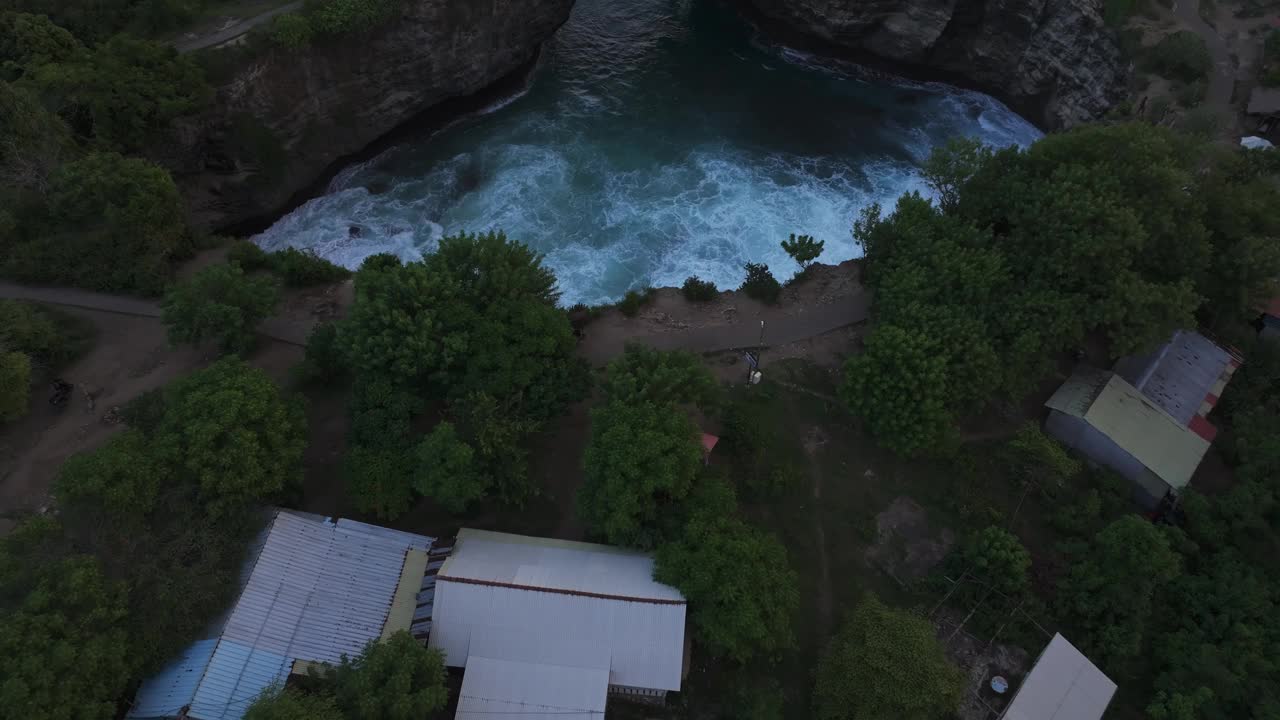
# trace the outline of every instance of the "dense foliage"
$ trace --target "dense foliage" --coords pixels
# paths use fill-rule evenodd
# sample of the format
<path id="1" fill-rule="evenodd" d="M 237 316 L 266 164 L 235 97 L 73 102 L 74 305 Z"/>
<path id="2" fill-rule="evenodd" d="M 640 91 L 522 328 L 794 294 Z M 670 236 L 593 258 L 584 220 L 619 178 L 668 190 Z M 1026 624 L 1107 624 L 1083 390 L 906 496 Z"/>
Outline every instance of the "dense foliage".
<path id="1" fill-rule="evenodd" d="M 605 403 L 593 411 L 591 437 L 584 456 L 585 481 L 578 495 L 578 513 L 590 530 L 611 543 L 644 548 L 653 548 L 664 538 L 664 518 L 690 493 L 702 462 L 698 428 L 680 406 L 695 403 L 705 407 L 714 402 L 717 388 L 713 379 L 694 354 L 678 352 L 662 352 L 634 344 L 608 366 L 603 383 Z"/>
<path id="2" fill-rule="evenodd" d="M 21 280 L 62 283 L 98 290 L 156 294 L 162 290 L 170 272 L 169 261 L 182 247 L 186 237 L 185 210 L 175 185 L 165 171 L 142 160 L 125 158 L 116 153 L 99 153 L 62 165 L 51 175 L 46 205 L 27 216 L 27 223 L 11 240 L 2 271 Z"/>
<path id="3" fill-rule="evenodd" d="M 271 688 L 251 704 L 243 716 L 245 720 L 345 720 L 332 697 L 326 694 L 309 694 L 290 688 Z"/>
<path id="4" fill-rule="evenodd" d="M 1235 153 L 1221 158 L 1168 131 L 1143 125 L 1090 126 L 1044 138 L 1028 149 L 991 150 L 959 141 L 935 153 L 925 173 L 939 200 L 936 206 L 915 195 L 904 195 L 887 217 L 873 206 L 855 226 L 855 236 L 865 251 L 867 280 L 876 292 L 873 308 L 874 329 L 866 339 L 867 351 L 850 359 L 842 396 L 882 443 L 906 453 L 948 447 L 953 420 L 1001 394 L 1018 398 L 1047 373 L 1055 354 L 1079 347 L 1088 335 L 1103 338 L 1114 356 L 1146 350 L 1161 342 L 1176 328 L 1195 326 L 1197 316 L 1220 323 L 1241 323 L 1280 270 L 1275 244 L 1259 240 L 1274 226 L 1273 214 L 1260 210 L 1280 202 L 1280 194 Z M 1241 287 L 1238 272 L 1245 266 L 1252 281 Z"/>
<path id="5" fill-rule="evenodd" d="M 0 422 L 13 420 L 27 414 L 31 384 L 51 378 L 63 367 L 87 350 L 93 331 L 89 324 L 84 320 L 47 307 L 15 300 L 0 300 Z"/>
<path id="6" fill-rule="evenodd" d="M 230 358 L 168 387 L 162 395 L 147 395 L 149 427 L 128 429 L 96 450 L 75 455 L 62 466 L 53 488 L 60 521 L 33 517 L 0 542 L 0 672 L 0 696 L 28 717 L 78 718 L 110 717 L 129 680 L 157 670 L 175 651 L 195 639 L 225 607 L 237 585 L 244 551 L 262 521 L 256 504 L 274 499 L 297 477 L 304 431 L 300 409 L 281 397 L 264 375 Z"/>
<path id="7" fill-rule="evenodd" d="M 31 358 L 24 353 L 0 349 L 0 422 L 13 421 L 27 414 L 30 398 L 31 374 Z"/>
<path id="8" fill-rule="evenodd" d="M 235 263 L 246 271 L 266 270 L 277 276 L 288 287 L 306 287 L 331 283 L 351 277 L 351 271 L 327 261 L 309 250 L 301 250 L 291 247 L 267 253 L 251 241 L 241 241 L 234 244 L 228 252 L 228 262 Z"/>
<path id="9" fill-rule="evenodd" d="M 355 276 L 355 300 L 348 317 L 338 324 L 334 346 L 359 388 L 378 388 L 379 396 L 400 398 L 427 395 L 445 400 L 445 415 L 455 423 L 459 440 L 471 447 L 482 493 L 472 487 L 464 494 L 469 502 L 491 494 L 506 502 L 520 503 L 538 490 L 526 480 L 524 440 L 586 391 L 589 378 L 585 363 L 574 355 L 575 340 L 565 312 L 556 306 L 555 278 L 532 250 L 497 233 L 442 238 L 437 251 L 418 262 L 404 263 L 390 255 L 369 257 Z M 354 429 L 347 467 L 358 504 L 391 518 L 411 504 L 416 451 L 409 424 L 422 408 L 403 407 L 390 428 L 377 421 L 369 432 Z M 386 415 L 375 403 L 360 401 L 353 404 L 354 426 L 366 426 L 362 414 Z M 384 476 L 392 470 L 401 471 L 395 480 Z M 439 489 L 432 481 L 423 486 Z"/>
<path id="10" fill-rule="evenodd" d="M 689 602 L 690 620 L 695 638 L 709 653 L 742 662 L 759 655 L 768 656 L 789 648 L 793 642 L 789 623 L 799 603 L 796 574 L 788 565 L 786 550 L 776 537 L 753 527 L 734 517 L 701 512 L 690 518 L 678 539 L 659 546 L 656 557 L 654 579 L 679 588 Z"/>
<path id="11" fill-rule="evenodd" d="M 417 463 L 413 481 L 415 489 L 421 494 L 434 500 L 451 513 L 461 513 L 473 502 L 482 498 L 488 487 L 487 479 L 480 474 L 476 467 L 474 450 L 460 439 L 454 425 L 448 422 L 441 422 L 417 446 Z"/>
<path id="12" fill-rule="evenodd" d="M 166 295 L 162 304 L 162 320 L 167 327 L 170 343 L 199 345 L 207 341 L 216 341 L 225 353 L 244 353 L 253 348 L 257 325 L 269 315 L 279 299 L 279 290 L 270 278 L 248 276 L 236 264 L 224 263 L 210 266 L 199 271 L 191 278 L 172 287 Z"/>
<path id="13" fill-rule="evenodd" d="M 1205 42 L 1198 34 L 1189 30 L 1179 30 L 1164 37 L 1159 41 L 1146 53 L 1145 64 L 1148 69 L 1170 79 L 1191 82 L 1206 78 L 1212 67 L 1212 60 Z"/>
<path id="14" fill-rule="evenodd" d="M 359 658 L 345 658 L 330 674 L 337 703 L 347 720 L 421 720 L 444 707 L 448 699 L 448 692 L 444 686 L 445 672 L 443 657 L 438 650 L 426 648 L 406 631 L 399 631 L 384 640 L 372 640 Z"/>
<path id="15" fill-rule="evenodd" d="M 814 696 L 814 717 L 818 720 L 941 720 L 953 715 L 963 694 L 962 674 L 947 659 L 930 622 L 906 611 L 891 609 L 869 594 L 855 606 L 820 659 Z"/>
<path id="16" fill-rule="evenodd" d="M 999 592 L 1009 595 L 1018 594 L 1026 590 L 1029 584 L 1030 555 L 1017 537 L 1002 528 L 991 526 L 973 534 L 967 539 L 961 552 L 961 558 L 967 571 L 979 582 Z"/>

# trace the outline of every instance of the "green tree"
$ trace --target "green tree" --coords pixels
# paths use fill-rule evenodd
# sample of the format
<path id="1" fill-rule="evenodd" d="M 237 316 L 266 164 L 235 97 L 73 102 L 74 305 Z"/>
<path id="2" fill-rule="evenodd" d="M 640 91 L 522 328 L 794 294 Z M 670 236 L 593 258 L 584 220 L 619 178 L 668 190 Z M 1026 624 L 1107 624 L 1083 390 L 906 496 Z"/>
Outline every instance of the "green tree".
<path id="1" fill-rule="evenodd" d="M 289 688 L 274 687 L 268 689 L 249 706 L 244 715 L 244 720 L 345 720 L 332 697 L 324 694 L 310 694 Z"/>
<path id="2" fill-rule="evenodd" d="M 0 80 L 0 184 L 6 187 L 0 191 L 0 198 L 17 195 L 19 191 L 29 191 L 41 195 L 47 192 L 51 176 L 59 165 L 74 156 L 75 148 L 70 131 L 59 117 L 49 112 L 29 90 Z M 13 197 L 6 204 L 12 207 L 18 207 L 18 197 Z M 3 233 L 0 233 L 0 247 L 3 247 Z"/>
<path id="3" fill-rule="evenodd" d="M 90 52 L 78 53 L 73 60 L 30 67 L 23 80 L 62 115 L 76 132 L 101 147 L 127 153 L 138 153 L 168 132 L 172 121 L 202 109 L 212 98 L 212 90 L 204 80 L 202 71 L 192 58 L 180 55 L 169 45 L 147 41 L 122 33 L 113 37 Z"/>
<path id="4" fill-rule="evenodd" d="M 487 479 L 478 472 L 475 463 L 475 454 L 471 447 L 460 439 L 453 424 L 442 421 L 417 447 L 417 465 L 413 480 L 414 488 L 420 493 L 432 499 L 453 514 L 460 514 L 473 502 L 484 497 L 488 489 Z"/>
<path id="5" fill-rule="evenodd" d="M 420 409 L 420 403 L 413 393 L 385 378 L 376 376 L 372 378 L 357 378 L 353 388 L 351 407 L 352 424 L 348 452 L 343 464 L 349 490 L 357 507 L 363 512 L 372 512 L 385 519 L 393 519 L 409 509 L 413 501 L 413 475 L 415 471 L 415 459 L 410 431 L 411 420 Z"/>
<path id="6" fill-rule="evenodd" d="M 483 392 L 474 392 L 454 404 L 459 436 L 474 450 L 478 471 L 482 474 L 484 483 L 504 502 L 518 505 L 525 501 L 538 490 L 530 484 L 527 476 L 525 438 L 537 430 L 540 424 L 517 413 L 514 400 L 502 402 Z"/>
<path id="7" fill-rule="evenodd" d="M 54 493 L 61 504 L 68 505 L 83 503 L 96 513 L 104 512 L 116 522 L 136 528 L 155 509 L 167 472 L 153 455 L 150 439 L 141 431 L 131 429 L 114 437 L 98 450 L 73 454 L 61 468 L 55 482 Z"/>
<path id="8" fill-rule="evenodd" d="M 337 703 L 348 720 L 420 720 L 443 708 L 448 701 L 448 690 L 444 687 L 445 669 L 443 658 L 439 651 L 427 648 L 405 631 L 399 631 L 382 641 L 371 641 L 360 657 L 353 659 L 343 658 L 342 663 L 331 671 Z"/>
<path id="9" fill-rule="evenodd" d="M 182 199 L 167 172 L 143 160 L 122 157 L 113 153 L 96 153 L 58 167 L 50 179 L 47 207 L 33 232 L 16 243 L 1 269 L 21 280 L 65 283 L 96 290 L 155 294 L 162 290 L 170 274 L 170 260 L 186 239 L 185 210 Z"/>
<path id="10" fill-rule="evenodd" d="M 124 626 L 126 590 L 122 583 L 107 580 L 95 559 L 87 556 L 35 557 L 21 546 L 29 541 L 30 527 L 0 542 L 0 679 L 0 700 L 8 714 L 62 720 L 112 716 L 129 681 L 134 664 Z"/>
<path id="11" fill-rule="evenodd" d="M 16 420 L 26 415 L 30 401 L 31 369 L 30 358 L 25 353 L 0 351 L 0 423 Z"/>
<path id="12" fill-rule="evenodd" d="M 1082 464 L 1067 453 L 1065 447 L 1047 435 L 1034 423 L 1026 423 L 999 449 L 1000 463 L 1008 469 L 1014 479 L 1027 485 L 1037 485 L 1049 488 L 1065 487 L 1067 482 L 1083 470 Z"/>
<path id="13" fill-rule="evenodd" d="M 743 267 L 747 275 L 739 289 L 751 298 L 769 304 L 776 304 L 780 296 L 782 288 L 780 284 L 765 264 L 748 263 Z"/>
<path id="14" fill-rule="evenodd" d="M 793 640 L 790 623 L 799 601 L 796 573 L 789 566 L 785 549 L 775 536 L 752 527 L 732 516 L 696 515 L 688 521 L 681 537 L 658 547 L 653 577 L 658 581 L 678 588 L 689 602 L 691 621 L 697 641 L 713 655 L 744 662 L 758 656 L 769 656 L 791 647 Z"/>
<path id="15" fill-rule="evenodd" d="M 950 664 L 928 621 L 904 611 L 889 608 L 869 594 L 856 605 L 820 659 L 814 696 L 816 720 L 940 720 L 956 712 L 963 693 L 962 673 Z"/>
<path id="16" fill-rule="evenodd" d="M 236 358 L 225 358 L 172 384 L 166 396 L 166 413 L 155 433 L 157 449 L 175 471 L 197 480 L 201 499 L 212 513 L 226 512 L 279 495 L 298 486 L 301 480 L 301 460 L 306 441 L 306 420 L 300 399 L 285 397 L 266 374 Z"/>
<path id="17" fill-rule="evenodd" d="M 1079 633 L 1073 640 L 1103 668 L 1134 658 L 1140 652 L 1156 591 L 1180 572 L 1180 559 L 1170 546 L 1169 538 L 1155 525 L 1136 515 L 1128 515 L 1113 522 L 1098 534 L 1071 567 L 1066 577 L 1059 585 L 1058 605 L 1061 616 L 1076 627 Z"/>
<path id="18" fill-rule="evenodd" d="M 11 81 L 21 78 L 28 68 L 33 68 L 52 63 L 61 63 L 71 60 L 84 51 L 84 46 L 67 30 L 55 24 L 45 15 L 16 12 L 0 12 L 0 78 Z"/>
<path id="19" fill-rule="evenodd" d="M 660 351 L 638 343 L 628 344 L 623 354 L 608 365 L 602 387 L 607 399 L 628 402 L 650 402 L 656 404 L 678 404 L 691 403 L 705 409 L 716 406 L 720 393 L 718 384 L 697 355 L 684 351 Z"/>
<path id="20" fill-rule="evenodd" d="M 701 452 L 697 428 L 685 414 L 670 406 L 651 403 L 615 400 L 592 412 L 591 436 L 584 457 L 585 480 L 578 494 L 578 513 L 591 532 L 613 544 L 652 549 L 660 540 L 661 518 L 689 494 L 701 463 Z"/>
<path id="21" fill-rule="evenodd" d="M 206 267 L 187 280 L 176 285 L 166 294 L 162 304 L 162 320 L 167 327 L 170 343 L 199 345 L 208 340 L 216 340 L 224 352 L 245 353 L 253 347 L 257 325 L 269 315 L 279 299 L 278 286 L 270 278 L 247 276 L 239 266 L 225 263 Z"/>
<path id="22" fill-rule="evenodd" d="M 844 368 L 844 380 L 839 389 L 840 397 L 866 424 L 869 431 L 884 446 L 905 454 L 913 454 L 947 445 L 952 431 L 952 415 L 949 408 L 950 393 L 945 360 L 932 340 L 916 332 L 889 325 L 876 327 L 866 339 L 863 353 L 850 357 Z"/>
<path id="23" fill-rule="evenodd" d="M 991 526 L 971 535 L 964 544 L 962 558 L 966 568 L 975 578 L 1001 593 L 1008 595 L 1017 595 L 1027 591 L 1029 584 L 1030 555 L 1015 535 L 999 527 Z"/>
<path id="24" fill-rule="evenodd" d="M 781 243 L 782 249 L 800 266 L 802 271 L 807 269 L 809 265 L 821 255 L 825 245 L 824 241 L 814 239 L 812 236 L 791 234 L 788 239 Z"/>

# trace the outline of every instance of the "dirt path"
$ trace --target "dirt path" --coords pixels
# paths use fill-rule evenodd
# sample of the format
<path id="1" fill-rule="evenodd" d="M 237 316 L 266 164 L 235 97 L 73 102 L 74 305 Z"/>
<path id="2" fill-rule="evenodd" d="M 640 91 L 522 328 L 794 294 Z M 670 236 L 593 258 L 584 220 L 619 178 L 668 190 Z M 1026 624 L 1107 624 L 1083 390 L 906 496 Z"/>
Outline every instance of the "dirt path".
<path id="1" fill-rule="evenodd" d="M 273 8 L 247 19 L 238 20 L 231 18 L 221 27 L 205 33 L 189 33 L 173 42 L 173 46 L 181 53 L 185 53 L 216 46 L 229 42 L 247 33 L 254 28 L 267 22 L 279 15 L 297 10 L 303 6 L 303 2 L 299 0 L 279 7 Z"/>
<path id="2" fill-rule="evenodd" d="M 804 445 L 813 484 L 813 524 L 820 571 L 817 601 L 819 637 L 826 638 L 833 632 L 834 616 L 834 600 L 829 559 L 822 513 L 822 472 L 817 460 L 817 454 L 822 446 L 828 442 L 827 437 L 819 427 L 811 427 L 805 436 Z"/>
<path id="3" fill-rule="evenodd" d="M 683 350 L 706 353 L 755 347 L 761 341 L 761 321 L 765 323 L 763 338 L 765 347 L 775 347 L 801 341 L 867 320 L 872 295 L 861 286 L 859 265 L 854 261 L 835 266 L 820 266 L 812 269 L 810 279 L 785 290 L 778 305 L 765 305 L 738 291 L 722 293 L 716 300 L 705 303 L 688 303 L 674 287 L 657 289 L 653 302 L 633 318 L 627 318 L 618 310 L 611 310 L 587 325 L 578 350 L 593 365 L 602 365 L 623 352 L 626 344 L 634 342 L 665 350 Z"/>
<path id="4" fill-rule="evenodd" d="M 150 300 L 69 288 L 27 286 L 0 281 L 0 298 L 23 300 L 70 307 L 107 312 L 136 317 L 159 319 L 161 312 L 159 304 Z M 305 346 L 307 336 L 314 323 L 299 322 L 296 318 L 276 316 L 264 321 L 258 329 L 260 334 L 270 339 L 298 346 Z"/>
<path id="5" fill-rule="evenodd" d="M 1220 119 L 1220 130 L 1233 133 L 1236 122 L 1236 114 L 1231 104 L 1235 78 L 1235 71 L 1227 41 L 1199 15 L 1198 0 L 1175 0 L 1172 11 L 1179 22 L 1204 40 L 1213 63 L 1213 70 L 1210 75 L 1205 101 L 1205 105 L 1213 109 Z"/>

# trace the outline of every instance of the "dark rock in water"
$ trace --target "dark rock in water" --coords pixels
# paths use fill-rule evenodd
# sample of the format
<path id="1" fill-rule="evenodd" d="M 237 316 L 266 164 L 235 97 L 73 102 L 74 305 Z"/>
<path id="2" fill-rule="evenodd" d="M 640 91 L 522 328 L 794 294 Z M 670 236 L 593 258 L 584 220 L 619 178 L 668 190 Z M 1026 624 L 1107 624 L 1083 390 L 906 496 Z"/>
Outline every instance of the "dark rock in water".
<path id="1" fill-rule="evenodd" d="M 359 238 L 362 232 L 360 227 L 356 225 L 351 225 L 348 230 L 349 238 Z"/>
<path id="2" fill-rule="evenodd" d="M 206 228 L 224 228 L 282 211 L 296 194 L 313 185 L 334 162 L 357 153 L 401 125 L 444 102 L 473 95 L 529 67 L 540 47 L 567 19 L 574 0 L 546 0 L 515 2 L 476 2 L 472 0 L 405 0 L 396 4 L 396 15 L 370 31 L 325 40 L 298 51 L 262 47 L 255 51 L 219 50 L 234 67 L 230 77 L 217 88 L 217 98 L 203 115 L 175 122 L 169 143 L 152 148 L 151 158 L 169 167 L 188 201 L 194 222 Z M 276 149 L 263 158 L 264 147 Z"/>
<path id="3" fill-rule="evenodd" d="M 852 55 L 854 59 L 882 61 L 895 71 L 966 84 L 995 95 L 1045 129 L 1063 128 L 1099 118 L 1124 97 L 1128 68 L 1113 31 L 1104 24 L 1097 0 L 733 0 L 740 7 L 759 17 L 763 30 L 791 34 L 812 41 L 820 52 Z"/>

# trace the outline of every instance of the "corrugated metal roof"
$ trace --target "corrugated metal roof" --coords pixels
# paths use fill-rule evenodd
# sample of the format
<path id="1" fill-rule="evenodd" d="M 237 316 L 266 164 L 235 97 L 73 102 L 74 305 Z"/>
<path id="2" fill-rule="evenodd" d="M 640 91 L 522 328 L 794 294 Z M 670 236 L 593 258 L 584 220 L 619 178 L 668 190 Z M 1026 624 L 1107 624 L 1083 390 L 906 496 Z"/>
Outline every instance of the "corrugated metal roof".
<path id="1" fill-rule="evenodd" d="M 188 716 L 201 720 L 239 720 L 251 704 L 267 689 L 282 683 L 289 673 L 291 661 L 282 655 L 246 646 L 225 639 L 220 640 L 195 694 Z"/>
<path id="2" fill-rule="evenodd" d="M 216 639 L 196 641 L 165 668 L 147 681 L 146 686 L 147 692 L 139 691 L 129 716 L 137 718 L 165 718 L 177 715 L 181 708 L 190 704 L 218 643 Z"/>
<path id="3" fill-rule="evenodd" d="M 410 549 L 406 555 L 400 579 L 394 594 L 381 635 L 384 639 L 398 631 L 411 629 L 429 559 L 428 552 L 423 549 Z"/>
<path id="4" fill-rule="evenodd" d="M 525 663 L 473 656 L 467 660 L 466 671 L 459 698 L 455 720 L 489 720 L 499 714 L 506 720 L 585 720 L 604 717 L 609 682 L 607 670 Z"/>
<path id="5" fill-rule="evenodd" d="M 367 642 L 380 636 L 401 579 L 407 551 L 428 549 L 433 539 L 350 521 L 333 521 L 319 516 L 282 510 L 276 513 L 241 592 L 219 632 L 219 642 L 204 663 L 203 678 L 195 689 L 190 716 L 202 720 L 235 720 L 263 689 L 286 674 L 295 660 L 337 663 L 342 655 L 358 656 Z M 142 684 L 135 702 L 138 709 L 166 704 L 176 685 L 168 670 Z M 173 667 L 196 668 L 198 655 Z M 157 717 L 132 710 L 129 717 Z M 409 583 L 415 590 L 422 583 L 420 578 Z"/>
<path id="6" fill-rule="evenodd" d="M 1219 390 L 1234 369 L 1232 355 L 1199 333 L 1177 331 L 1170 340 L 1156 352 L 1148 356 L 1124 358 L 1116 365 L 1116 372 L 1180 423 L 1187 426 L 1199 412 L 1206 398 L 1215 388 Z"/>
<path id="7" fill-rule="evenodd" d="M 1083 419 L 1135 458 L 1173 488 L 1178 489 L 1186 486 L 1209 446 L 1207 441 L 1169 415 L 1122 378 L 1114 374 L 1092 369 L 1082 369 L 1065 383 L 1046 404 L 1050 408 Z"/>
<path id="8" fill-rule="evenodd" d="M 1055 634 L 1001 717 L 1005 720 L 1100 720 L 1116 690 L 1117 686 L 1061 635 Z"/>
<path id="9" fill-rule="evenodd" d="M 638 553 L 582 543 L 570 543 L 464 530 L 437 580 L 430 645 L 443 651 L 450 666 L 465 667 L 470 655 L 517 662 L 609 670 L 609 683 L 658 690 L 679 690 L 682 672 L 686 605 L 678 591 L 652 581 L 652 558 Z"/>
<path id="10" fill-rule="evenodd" d="M 459 532 L 454 550 L 439 573 L 439 580 L 475 581 L 538 589 L 681 603 L 685 601 L 678 590 L 653 580 L 653 558 L 646 554 L 602 545 L 532 537 L 468 529 Z"/>

